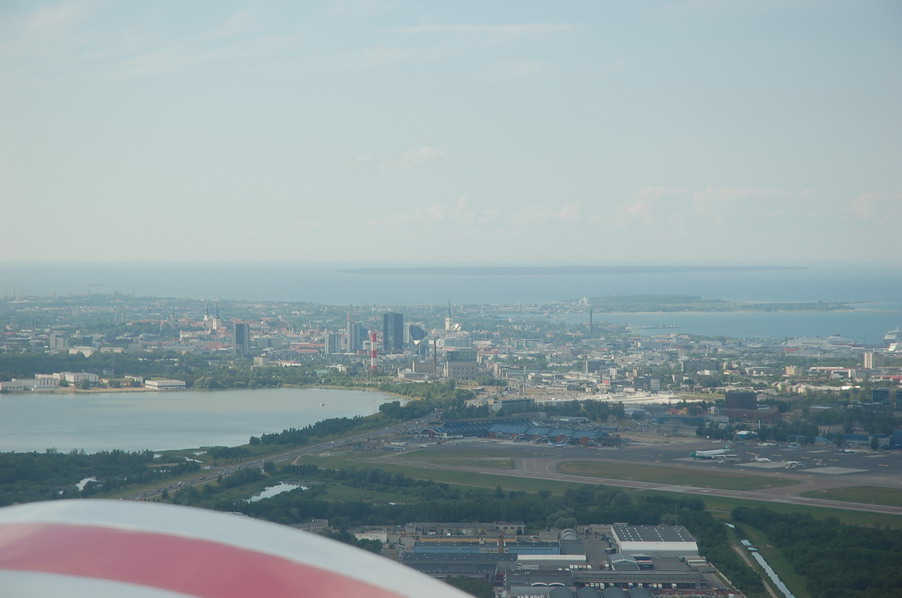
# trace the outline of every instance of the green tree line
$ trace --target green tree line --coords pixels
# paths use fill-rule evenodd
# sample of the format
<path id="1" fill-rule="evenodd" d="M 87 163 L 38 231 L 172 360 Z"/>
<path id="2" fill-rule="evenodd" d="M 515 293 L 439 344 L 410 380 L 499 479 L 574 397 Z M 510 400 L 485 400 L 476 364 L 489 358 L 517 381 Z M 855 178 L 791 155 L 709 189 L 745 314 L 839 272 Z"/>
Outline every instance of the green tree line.
<path id="1" fill-rule="evenodd" d="M 262 501 L 251 502 L 216 499 L 225 485 L 202 492 L 191 489 L 183 489 L 174 497 L 180 502 L 230 511 L 238 511 L 250 516 L 289 525 L 324 517 L 336 529 L 368 525 L 399 525 L 412 521 L 454 521 L 471 522 L 489 520 L 522 521 L 533 530 L 555 527 L 570 527 L 600 522 L 621 521 L 639 525 L 650 525 L 679 523 L 686 526 L 695 537 L 703 553 L 747 593 L 761 591 L 763 587 L 759 576 L 746 566 L 730 546 L 725 527 L 706 512 L 701 497 L 635 496 L 621 489 L 587 485 L 568 490 L 562 495 L 554 495 L 547 491 L 532 493 L 513 491 L 460 488 L 429 480 L 416 480 L 402 474 L 375 469 L 345 470 L 322 469 L 311 465 L 287 465 L 270 469 L 279 476 L 313 481 L 309 490 L 296 489 Z M 371 491 L 392 493 L 408 499 L 390 503 L 330 497 L 326 487 L 331 483 Z"/>
<path id="2" fill-rule="evenodd" d="M 778 547 L 796 571 L 806 578 L 809 593 L 820 598 L 864 598 L 873 596 L 902 597 L 902 532 L 897 530 L 856 527 L 844 525 L 834 518 L 816 519 L 809 514 L 782 514 L 766 508 L 738 507 L 732 511 L 733 520 L 749 525 L 763 532 L 774 546 Z"/>
<path id="3" fill-rule="evenodd" d="M 164 465 L 156 463 L 152 452 L 103 451 L 89 454 L 82 451 L 60 453 L 52 449 L 42 453 L 35 452 L 19 453 L 0 453 L 0 506 L 33 501 L 86 497 L 101 492 L 110 492 L 128 485 L 137 484 L 170 477 L 198 470 L 200 465 L 188 461 Z M 93 477 L 98 481 L 86 484 L 84 490 L 79 491 L 76 485 L 79 481 Z"/>

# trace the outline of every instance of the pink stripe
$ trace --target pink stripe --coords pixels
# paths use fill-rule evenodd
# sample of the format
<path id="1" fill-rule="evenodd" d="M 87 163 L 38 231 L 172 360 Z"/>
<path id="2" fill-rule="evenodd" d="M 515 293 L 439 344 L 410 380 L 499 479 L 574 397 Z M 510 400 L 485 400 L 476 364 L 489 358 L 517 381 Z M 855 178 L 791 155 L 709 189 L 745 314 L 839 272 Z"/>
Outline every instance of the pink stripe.
<path id="1" fill-rule="evenodd" d="M 375 598 L 401 598 L 401 594 L 326 570 L 283 558 L 205 540 L 186 538 L 158 533 L 66 524 L 13 523 L 0 525 L 0 569 L 42 572 L 111 580 L 164 589 L 207 598 L 262 596 L 273 598 L 306 596 L 329 597 L 365 596 Z M 341 562 L 335 566 L 353 568 L 353 562 Z"/>

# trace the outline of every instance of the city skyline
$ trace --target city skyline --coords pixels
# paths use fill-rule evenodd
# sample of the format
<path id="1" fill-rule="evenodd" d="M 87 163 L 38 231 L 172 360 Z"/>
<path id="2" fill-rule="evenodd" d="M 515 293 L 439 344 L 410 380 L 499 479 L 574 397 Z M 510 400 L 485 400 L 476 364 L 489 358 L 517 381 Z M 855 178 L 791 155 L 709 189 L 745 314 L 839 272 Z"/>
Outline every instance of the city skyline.
<path id="1" fill-rule="evenodd" d="M 902 55 L 902 7 L 895 2 L 776 2 L 732 3 L 692 0 L 643 4 L 510 2 L 454 5 L 368 0 L 259 6 L 242 2 L 146 5 L 96 1 L 6 3 L 0 10 L 0 150 L 7 168 L 0 184 L 5 230 L 0 243 L 1 261 L 472 263 L 796 263 L 815 260 L 900 262 L 892 250 L 902 215 L 901 82 L 894 69 Z"/>

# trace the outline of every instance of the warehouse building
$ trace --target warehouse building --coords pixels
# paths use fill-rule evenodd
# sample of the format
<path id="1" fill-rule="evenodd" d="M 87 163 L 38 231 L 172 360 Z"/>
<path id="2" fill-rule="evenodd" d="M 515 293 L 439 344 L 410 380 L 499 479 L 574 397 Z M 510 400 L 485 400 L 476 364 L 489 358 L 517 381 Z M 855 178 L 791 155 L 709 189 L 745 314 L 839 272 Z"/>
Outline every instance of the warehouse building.
<path id="1" fill-rule="evenodd" d="M 707 596 L 727 589 L 704 560 L 697 556 L 699 547 L 686 529 L 680 526 L 589 525 L 579 530 L 570 529 L 550 530 L 537 536 L 518 535 L 508 536 L 499 527 L 515 533 L 522 532 L 522 523 L 432 523 L 409 523 L 398 539 L 399 559 L 405 564 L 433 577 L 465 577 L 482 580 L 507 591 L 512 598 L 607 598 L 614 595 L 629 598 L 648 598 L 650 592 L 698 592 Z"/>
<path id="2" fill-rule="evenodd" d="M 160 391 L 185 390 L 186 388 L 186 383 L 185 381 L 170 379 L 149 379 L 145 381 L 145 387 L 149 389 Z"/>
<path id="3" fill-rule="evenodd" d="M 638 555 L 658 557 L 698 556 L 698 545 L 684 526 L 639 526 L 613 525 L 612 530 L 613 539 L 622 554 L 634 556 Z"/>

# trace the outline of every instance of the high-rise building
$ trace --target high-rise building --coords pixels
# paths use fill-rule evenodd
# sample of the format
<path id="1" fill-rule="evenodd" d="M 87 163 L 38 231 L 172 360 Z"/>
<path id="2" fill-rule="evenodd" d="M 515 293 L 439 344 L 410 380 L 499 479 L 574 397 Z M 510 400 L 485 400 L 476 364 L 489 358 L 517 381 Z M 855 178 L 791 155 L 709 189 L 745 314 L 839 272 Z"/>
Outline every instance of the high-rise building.
<path id="1" fill-rule="evenodd" d="M 364 325 L 359 323 L 355 323 L 354 326 L 356 342 L 355 351 L 358 352 L 364 349 L 364 342 L 368 339 L 369 335 L 369 329 Z"/>
<path id="2" fill-rule="evenodd" d="M 424 340 L 428 333 L 420 326 L 413 323 L 404 325 L 404 340 L 405 344 L 418 344 Z"/>
<path id="3" fill-rule="evenodd" d="M 873 351 L 868 351 L 864 353 L 864 359 L 863 364 L 865 369 L 873 369 L 884 366 L 885 363 L 884 354 Z"/>
<path id="4" fill-rule="evenodd" d="M 428 343 L 427 338 L 428 334 L 426 330 L 417 324 L 405 324 L 404 329 L 405 336 L 404 341 L 405 347 L 410 348 L 415 355 L 423 357 L 428 354 Z"/>
<path id="5" fill-rule="evenodd" d="M 356 348 L 355 328 L 351 318 L 351 314 L 348 312 L 347 317 L 345 335 L 345 344 L 346 352 L 351 353 L 355 352 Z"/>
<path id="6" fill-rule="evenodd" d="M 367 336 L 367 329 L 362 325 L 358 323 L 352 322 L 350 313 L 348 314 L 344 340 L 346 352 L 351 353 L 355 353 L 362 350 L 364 341 Z"/>
<path id="7" fill-rule="evenodd" d="M 246 323 L 235 323 L 234 328 L 234 337 L 233 339 L 235 351 L 238 355 L 244 356 L 248 356 L 250 352 L 249 335 L 249 325 Z"/>
<path id="8" fill-rule="evenodd" d="M 753 410 L 757 409 L 757 393 L 753 391 L 727 391 L 725 394 L 725 409 L 736 409 Z"/>
<path id="9" fill-rule="evenodd" d="M 383 351 L 387 353 L 399 353 L 403 352 L 404 330 L 404 319 L 402 313 L 384 313 L 383 320 Z"/>
<path id="10" fill-rule="evenodd" d="M 324 337 L 324 354 L 337 354 L 341 352 L 341 335 L 338 333 L 327 333 Z"/>
<path id="11" fill-rule="evenodd" d="M 68 339 L 63 335 L 55 333 L 51 333 L 49 337 L 49 348 L 52 350 L 57 351 L 68 350 Z"/>

